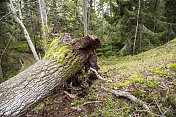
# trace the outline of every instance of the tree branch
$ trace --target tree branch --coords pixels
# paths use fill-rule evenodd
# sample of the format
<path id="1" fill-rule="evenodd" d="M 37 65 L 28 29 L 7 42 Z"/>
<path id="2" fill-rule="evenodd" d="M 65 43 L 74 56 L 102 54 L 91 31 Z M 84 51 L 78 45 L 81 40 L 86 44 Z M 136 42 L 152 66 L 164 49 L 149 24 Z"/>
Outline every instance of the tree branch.
<path id="1" fill-rule="evenodd" d="M 155 116 L 153 115 L 157 116 L 159 116 L 151 112 L 149 108 L 142 100 L 138 99 L 134 96 L 128 92 L 125 91 L 115 90 L 108 89 L 103 87 L 103 88 L 105 91 L 110 93 L 118 97 L 124 97 L 129 99 L 134 102 L 139 104 L 140 105 L 147 110 L 144 111 L 147 111 L 151 116 Z M 89 69 L 91 70 L 95 73 L 98 78 L 99 79 L 105 81 L 107 81 L 101 77 L 95 69 L 91 68 Z"/>

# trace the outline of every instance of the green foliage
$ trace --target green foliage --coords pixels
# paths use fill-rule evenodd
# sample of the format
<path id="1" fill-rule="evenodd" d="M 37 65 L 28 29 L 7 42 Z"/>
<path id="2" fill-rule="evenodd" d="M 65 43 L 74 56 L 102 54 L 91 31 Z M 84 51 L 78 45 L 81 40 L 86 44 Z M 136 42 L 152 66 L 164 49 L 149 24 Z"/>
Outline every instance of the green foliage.
<path id="1" fill-rule="evenodd" d="M 95 104 L 95 109 L 94 113 L 91 114 L 90 117 L 101 116 L 111 117 L 122 116 L 129 116 L 130 112 L 131 111 L 127 101 L 126 102 L 119 99 L 118 99 L 115 101 L 113 96 L 111 95 L 105 95 L 104 102 L 104 104 L 103 105 Z"/>
<path id="2" fill-rule="evenodd" d="M 95 100 L 99 97 L 96 95 L 96 91 L 99 90 L 97 88 L 93 90 L 92 89 L 91 93 L 90 93 L 85 97 L 90 100 Z"/>
<path id="3" fill-rule="evenodd" d="M 157 79 L 152 78 L 147 81 L 147 86 L 151 88 L 157 88 L 159 84 L 158 83 L 158 79 Z"/>
<path id="4" fill-rule="evenodd" d="M 85 102 L 84 98 L 79 99 L 81 100 L 74 100 L 72 104 L 74 106 L 78 106 L 84 103 Z"/>
<path id="5" fill-rule="evenodd" d="M 29 53 L 29 47 L 27 42 L 23 42 L 23 43 L 18 42 L 18 43 L 12 45 L 11 43 L 10 49 L 20 52 L 25 53 Z"/>

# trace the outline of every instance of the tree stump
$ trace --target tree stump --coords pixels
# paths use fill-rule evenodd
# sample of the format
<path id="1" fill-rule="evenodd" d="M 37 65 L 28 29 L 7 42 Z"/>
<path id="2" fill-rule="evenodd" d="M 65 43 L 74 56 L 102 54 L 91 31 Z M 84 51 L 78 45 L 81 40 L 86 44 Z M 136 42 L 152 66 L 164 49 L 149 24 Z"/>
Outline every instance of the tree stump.
<path id="1" fill-rule="evenodd" d="M 90 35 L 82 38 L 75 39 L 65 42 L 64 39 L 60 38 L 53 40 L 48 49 L 43 59 L 40 60 L 33 65 L 22 72 L 6 81 L 1 84 L 0 85 L 0 116 L 21 116 L 33 108 L 33 107 L 50 93 L 51 93 L 53 89 L 59 86 L 65 81 L 67 80 L 78 72 L 84 68 L 85 68 L 86 71 L 91 67 L 98 69 L 98 67 L 96 63 L 97 61 L 97 57 L 95 51 L 96 47 L 100 47 L 100 43 L 99 39 L 94 36 Z"/>

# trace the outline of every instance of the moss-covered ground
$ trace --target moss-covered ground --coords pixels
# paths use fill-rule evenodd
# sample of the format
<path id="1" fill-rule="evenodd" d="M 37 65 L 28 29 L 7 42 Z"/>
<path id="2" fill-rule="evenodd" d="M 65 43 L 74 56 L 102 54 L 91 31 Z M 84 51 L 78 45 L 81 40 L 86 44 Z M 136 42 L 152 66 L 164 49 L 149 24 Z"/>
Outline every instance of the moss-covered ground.
<path id="1" fill-rule="evenodd" d="M 143 108 L 139 105 L 123 97 L 116 97 L 104 91 L 101 87 L 104 87 L 112 89 L 126 91 L 130 93 L 139 99 L 145 102 L 153 113 L 153 116 L 157 116 L 176 117 L 176 39 L 162 46 L 156 48 L 140 54 L 133 56 L 128 56 L 120 57 L 116 56 L 104 57 L 99 57 L 98 61 L 101 69 L 100 70 L 101 75 L 106 79 L 111 79 L 114 83 L 103 83 L 99 81 L 95 83 L 95 87 L 93 91 L 84 98 L 84 102 L 91 101 L 96 101 L 98 102 L 85 105 L 85 107 L 82 107 L 83 111 L 77 115 L 84 117 L 85 115 L 93 117 L 137 117 L 148 117 L 152 116 Z M 93 110 L 86 110 L 87 106 L 92 106 Z M 77 102 L 83 104 L 83 103 L 80 98 Z"/>
<path id="2" fill-rule="evenodd" d="M 94 84 L 89 93 L 82 97 L 79 96 L 75 93 L 68 92 L 69 90 L 63 92 L 63 88 L 59 89 L 55 94 L 48 97 L 34 108 L 33 110 L 28 113 L 28 115 L 37 116 L 56 116 L 63 117 L 61 116 L 72 117 L 152 117 L 150 116 L 158 117 L 176 117 L 176 39 L 164 45 L 143 53 L 133 56 L 128 56 L 120 57 L 116 56 L 104 57 L 99 57 L 98 62 L 101 68 L 99 72 L 101 76 L 107 79 L 112 80 L 113 83 L 105 83 L 98 80 Z M 104 91 L 102 87 L 106 87 L 106 88 L 124 91 L 128 92 L 144 102 L 148 106 L 150 110 L 153 114 L 148 114 L 150 113 L 138 104 L 131 101 L 124 97 L 117 97 Z M 77 88 L 73 87 L 73 82 L 68 84 L 71 88 L 70 90 L 77 90 Z"/>

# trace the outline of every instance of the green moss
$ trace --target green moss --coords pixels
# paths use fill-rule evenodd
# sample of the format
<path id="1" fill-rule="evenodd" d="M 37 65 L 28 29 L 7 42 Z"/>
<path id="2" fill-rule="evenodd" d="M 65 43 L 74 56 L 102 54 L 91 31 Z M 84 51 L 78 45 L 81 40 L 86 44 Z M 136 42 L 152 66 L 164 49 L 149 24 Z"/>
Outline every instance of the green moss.
<path id="1" fill-rule="evenodd" d="M 158 86 L 158 79 L 156 79 L 152 78 L 148 80 L 147 85 L 148 87 L 153 88 L 157 88 Z"/>
<path id="2" fill-rule="evenodd" d="M 171 64 L 167 66 L 167 68 L 172 70 L 172 71 L 176 72 L 176 63 L 172 64 Z"/>
<path id="3" fill-rule="evenodd" d="M 134 74 L 129 78 L 130 82 L 143 83 L 144 83 L 144 80 L 142 75 L 142 71 L 140 71 Z"/>
<path id="4" fill-rule="evenodd" d="M 127 79 L 122 83 L 117 84 L 117 86 L 126 87 L 130 85 L 135 82 L 136 83 L 143 83 L 146 81 L 143 79 L 142 72 L 143 71 L 140 71 L 134 74 L 130 77 Z"/>
<path id="5" fill-rule="evenodd" d="M 59 66 L 63 66 L 69 58 L 73 56 L 74 54 L 72 50 L 72 47 L 69 45 L 60 45 L 59 39 L 55 39 L 50 45 L 48 49 L 46 54 L 45 54 L 44 58 L 55 60 L 56 60 L 59 65 Z"/>
<path id="6" fill-rule="evenodd" d="M 65 45 L 60 43 L 60 41 L 57 37 L 57 39 L 53 40 L 51 44 L 50 44 L 46 53 L 44 57 L 46 59 L 56 60 L 60 68 L 62 65 L 64 69 L 67 70 L 67 71 L 64 78 L 61 80 L 66 80 L 68 78 L 73 75 L 81 69 L 80 62 L 79 63 L 79 58 L 76 54 L 75 52 L 74 54 L 72 47 L 70 45 L 66 44 Z M 72 60 L 69 58 L 73 57 L 74 59 Z M 67 62 L 71 62 L 72 63 L 67 63 Z M 67 69 L 68 68 L 70 69 Z"/>
<path id="7" fill-rule="evenodd" d="M 122 87 L 126 87 L 130 85 L 131 83 L 131 82 L 127 80 L 126 79 L 124 83 L 120 83 L 121 88 Z"/>
<path id="8" fill-rule="evenodd" d="M 160 67 L 158 68 L 152 68 L 147 70 L 154 73 L 155 73 L 160 77 L 169 76 L 171 75 L 167 73 Z"/>

